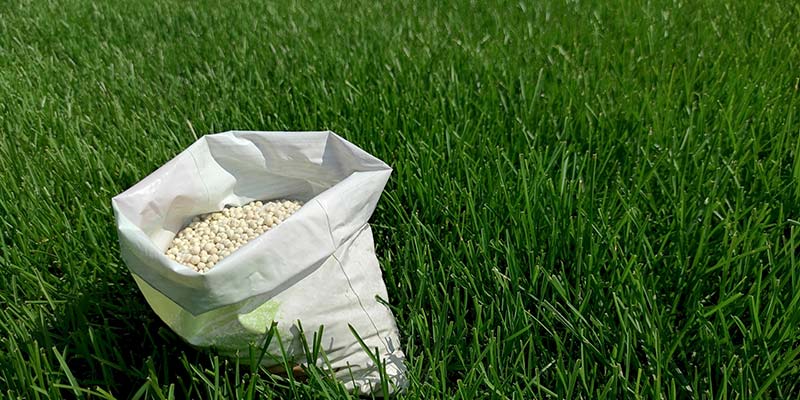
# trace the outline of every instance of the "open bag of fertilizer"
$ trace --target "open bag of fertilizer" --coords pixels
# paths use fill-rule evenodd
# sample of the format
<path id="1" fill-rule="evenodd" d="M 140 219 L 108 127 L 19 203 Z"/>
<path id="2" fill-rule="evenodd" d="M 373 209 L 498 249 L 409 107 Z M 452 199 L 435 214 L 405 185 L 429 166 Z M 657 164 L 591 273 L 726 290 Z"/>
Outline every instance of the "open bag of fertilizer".
<path id="1" fill-rule="evenodd" d="M 263 345 L 266 332 L 276 323 L 263 365 L 273 368 L 286 355 L 291 366 L 308 362 L 301 334 L 309 346 L 322 325 L 321 349 L 323 353 L 314 363 L 331 371 L 348 389 L 367 394 L 380 387 L 381 374 L 373 359 L 377 355 L 394 390 L 406 386 L 402 352 L 393 315 L 380 299 L 388 299 L 375 251 L 369 222 L 392 168 L 332 132 L 248 132 L 236 131 L 204 136 L 173 159 L 134 186 L 112 199 L 119 235 L 122 256 L 149 305 L 168 326 L 190 344 L 200 347 L 212 347 L 220 353 L 247 361 L 252 344 Z M 218 241 L 210 244 L 201 242 L 210 238 Z M 271 199 L 290 200 L 270 204 Z"/>

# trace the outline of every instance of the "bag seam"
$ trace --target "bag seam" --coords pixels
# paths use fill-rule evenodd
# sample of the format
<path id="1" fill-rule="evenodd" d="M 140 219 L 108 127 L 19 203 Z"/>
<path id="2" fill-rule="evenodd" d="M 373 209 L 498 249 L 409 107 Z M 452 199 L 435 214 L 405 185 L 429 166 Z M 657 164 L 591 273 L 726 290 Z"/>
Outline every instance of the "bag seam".
<path id="1" fill-rule="evenodd" d="M 333 237 L 329 214 L 325 208 L 318 199 L 313 199 L 320 207 L 325 215 L 328 229 L 334 250 L 331 254 L 331 256 L 337 263 L 343 275 L 347 281 L 350 292 L 355 296 L 360 308 L 373 327 L 376 335 L 383 345 L 385 351 L 389 352 L 389 347 L 382 337 L 380 330 L 370 314 L 366 309 L 359 294 L 355 290 L 349 276 L 345 270 L 343 264 L 336 255 L 338 248 Z M 364 228 L 369 223 L 364 223 L 356 232 L 351 238 L 360 235 Z"/>

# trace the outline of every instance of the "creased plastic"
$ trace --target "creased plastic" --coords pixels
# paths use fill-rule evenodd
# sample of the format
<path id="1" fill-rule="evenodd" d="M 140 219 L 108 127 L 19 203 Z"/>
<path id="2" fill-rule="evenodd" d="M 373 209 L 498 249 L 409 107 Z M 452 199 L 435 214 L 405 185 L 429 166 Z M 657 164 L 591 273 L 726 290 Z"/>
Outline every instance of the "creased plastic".
<path id="1" fill-rule="evenodd" d="M 391 172 L 390 167 L 332 132 L 264 132 L 234 131 L 203 136 L 169 162 L 112 200 L 119 234 L 121 255 L 150 306 L 169 327 L 194 346 L 213 347 L 226 355 L 246 357 L 251 343 L 259 344 L 272 322 L 276 322 L 281 343 L 273 340 L 267 353 L 280 356 L 282 343 L 285 355 L 304 363 L 298 319 L 310 344 L 319 326 L 324 326 L 322 347 L 335 374 L 348 388 L 363 393 L 371 392 L 380 380 L 377 368 L 349 329 L 351 325 L 370 349 L 376 348 L 395 389 L 405 387 L 405 369 L 396 326 L 392 312 L 378 300 L 388 298 L 377 260 L 369 221 Z M 206 274 L 197 273 L 163 255 L 171 239 L 195 216 L 254 201 L 286 198 L 304 201 L 304 206 L 289 218 L 225 258 Z M 266 366 L 276 364 L 274 356 L 264 360 Z"/>

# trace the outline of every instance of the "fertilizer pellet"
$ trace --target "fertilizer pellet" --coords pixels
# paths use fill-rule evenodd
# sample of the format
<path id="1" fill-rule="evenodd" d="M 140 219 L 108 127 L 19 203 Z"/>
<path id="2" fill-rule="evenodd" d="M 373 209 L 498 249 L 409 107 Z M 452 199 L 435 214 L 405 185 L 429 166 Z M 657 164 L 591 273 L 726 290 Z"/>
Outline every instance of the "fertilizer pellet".
<path id="1" fill-rule="evenodd" d="M 177 234 L 165 252 L 167 257 L 191 268 L 197 272 L 202 273 L 207 272 L 223 259 L 245 244 L 278 225 L 295 212 L 301 208 L 302 202 L 290 200 L 279 200 L 266 202 L 257 201 L 238 207 L 229 207 L 217 212 L 207 214 L 193 218 L 191 223 Z"/>

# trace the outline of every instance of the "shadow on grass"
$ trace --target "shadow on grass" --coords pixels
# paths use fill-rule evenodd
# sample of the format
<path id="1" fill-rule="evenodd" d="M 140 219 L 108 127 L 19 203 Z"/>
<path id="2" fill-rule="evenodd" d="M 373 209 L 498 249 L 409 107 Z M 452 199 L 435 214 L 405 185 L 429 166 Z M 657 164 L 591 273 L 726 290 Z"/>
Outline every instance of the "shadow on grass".
<path id="1" fill-rule="evenodd" d="M 186 343 L 166 326 L 150 308 L 134 283 L 126 274 L 120 274 L 120 278 L 94 286 L 57 308 L 57 312 L 37 321 L 27 340 L 38 345 L 30 347 L 30 352 L 37 347 L 50 365 L 49 371 L 61 370 L 61 374 L 49 373 L 46 391 L 59 397 L 76 395 L 73 385 L 79 388 L 77 392 L 89 394 L 88 398 L 99 398 L 104 391 L 118 398 L 131 398 L 147 386 L 147 394 L 144 398 L 158 397 L 157 392 L 166 394 L 173 390 L 176 398 L 206 398 L 221 394 L 229 397 L 233 392 L 246 393 L 245 397 L 259 398 L 259 392 L 269 392 L 278 397 L 315 398 L 317 389 L 308 385 L 308 377 L 296 368 L 291 375 L 281 370 L 253 372 L 250 366 L 220 357 L 216 358 L 214 353 L 197 349 Z M 33 398 L 32 388 L 23 381 L 18 381 L 15 389 L 20 393 L 28 393 Z M 334 391 L 346 397 L 336 382 L 322 383 Z M 18 360 L 31 359 L 31 354 L 25 354 Z M 0 366 L 4 370 L 13 371 L 13 366 Z M 60 365 L 59 358 L 63 359 L 66 366 Z M 37 381 L 34 377 L 27 382 Z"/>
<path id="2" fill-rule="evenodd" d="M 205 354 L 185 343 L 165 325 L 149 307 L 132 280 L 125 276 L 115 281 L 97 284 L 63 305 L 53 319 L 33 334 L 40 343 L 49 343 L 48 349 L 56 348 L 61 354 L 79 386 L 93 391 L 99 388 L 121 397 L 127 397 L 147 383 L 148 378 L 180 385 L 190 383 L 191 377 L 183 364 L 182 357 L 197 362 L 209 359 Z"/>

